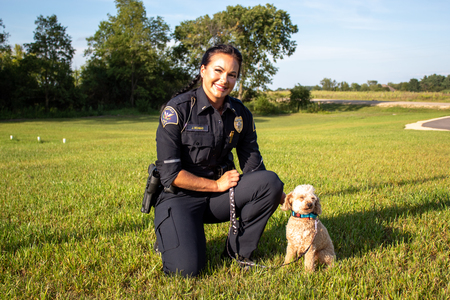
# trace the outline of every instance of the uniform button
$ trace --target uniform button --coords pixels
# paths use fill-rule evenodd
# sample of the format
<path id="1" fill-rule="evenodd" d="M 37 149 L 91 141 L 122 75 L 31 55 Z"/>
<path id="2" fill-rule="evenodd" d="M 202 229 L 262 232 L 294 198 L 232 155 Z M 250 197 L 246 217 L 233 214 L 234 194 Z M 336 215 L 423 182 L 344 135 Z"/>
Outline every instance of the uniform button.
<path id="1" fill-rule="evenodd" d="M 221 124 L 222 122 L 220 119 L 218 123 Z"/>

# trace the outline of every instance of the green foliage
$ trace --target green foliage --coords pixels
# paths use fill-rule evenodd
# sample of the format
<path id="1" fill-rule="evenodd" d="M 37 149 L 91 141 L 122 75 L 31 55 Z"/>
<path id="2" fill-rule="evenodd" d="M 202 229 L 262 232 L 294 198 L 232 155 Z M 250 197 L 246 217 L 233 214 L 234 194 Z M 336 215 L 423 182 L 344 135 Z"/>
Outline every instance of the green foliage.
<path id="1" fill-rule="evenodd" d="M 338 85 L 339 84 L 335 81 L 337 80 L 333 80 L 330 78 L 324 78 L 324 79 L 320 81 L 320 83 L 322 86 L 322 90 L 330 91 L 334 91 Z"/>
<path id="2" fill-rule="evenodd" d="M 354 91 L 359 91 L 361 90 L 361 86 L 357 83 L 352 83 L 351 86 L 351 90 Z"/>
<path id="3" fill-rule="evenodd" d="M 229 43 L 237 46 L 243 56 L 243 63 L 241 67 L 241 77 L 239 83 L 239 93 L 238 98 L 242 97 L 245 87 L 252 89 L 257 87 L 264 88 L 271 82 L 271 77 L 275 75 L 277 70 L 273 63 L 280 59 L 293 54 L 296 48 L 296 42 L 291 40 L 291 35 L 298 31 L 297 25 L 292 25 L 289 14 L 285 11 L 276 9 L 273 5 L 267 4 L 247 8 L 240 5 L 228 6 L 226 10 L 215 14 L 212 18 L 207 15 L 200 17 L 195 20 L 185 21 L 175 28 L 174 38 L 181 43 L 177 48 L 180 57 L 192 72 L 198 71 L 202 55 L 207 48 L 220 43 L 225 44 Z"/>
<path id="4" fill-rule="evenodd" d="M 0 32 L 0 66 L 1 64 L 1 60 L 4 52 L 6 52 L 10 50 L 10 46 L 7 43 L 8 37 L 9 39 L 10 34 L 4 31 L 2 32 Z M 0 29 L 5 28 L 5 24 L 4 26 L 3 21 L 0 17 Z"/>
<path id="5" fill-rule="evenodd" d="M 297 112 L 302 108 L 306 108 L 310 103 L 311 105 L 311 95 L 309 90 L 299 84 L 297 84 L 290 92 L 290 104 Z"/>
<path id="6" fill-rule="evenodd" d="M 269 100 L 269 97 L 265 94 L 259 94 L 255 100 L 253 100 L 252 105 L 252 110 L 255 114 L 264 115 L 271 115 L 280 113 L 280 110 L 276 104 Z"/>
<path id="7" fill-rule="evenodd" d="M 350 85 L 346 82 L 344 81 L 340 83 L 339 84 L 338 86 L 340 91 L 350 91 L 351 89 Z"/>
<path id="8" fill-rule="evenodd" d="M 138 0 L 116 0 L 117 16 L 109 16 L 108 21 L 102 21 L 95 35 L 87 39 L 89 47 L 84 54 L 92 56 L 82 77 L 90 78 L 82 81 L 90 80 L 85 89 L 90 90 L 96 95 L 101 97 L 103 103 L 116 103 L 121 102 L 123 98 L 128 98 L 130 106 L 135 106 L 136 97 L 139 97 L 139 88 L 146 90 L 145 100 L 151 105 L 156 106 L 167 100 L 172 92 L 180 85 L 180 80 L 185 81 L 185 74 L 177 67 L 168 54 L 167 44 L 169 40 L 169 27 L 160 16 L 148 18 L 142 1 Z M 110 87 L 121 87 L 115 90 Z M 139 105 L 142 109 L 142 98 Z M 93 102 L 96 97 L 92 96 Z"/>
<path id="9" fill-rule="evenodd" d="M 41 14 L 35 22 L 37 26 L 34 35 L 35 42 L 24 45 L 27 50 L 27 55 L 26 59 L 31 72 L 35 76 L 41 90 L 45 98 L 45 107 L 48 111 L 51 105 L 59 105 L 67 107 L 72 100 L 71 93 L 74 86 L 73 78 L 71 75 L 71 64 L 75 51 L 71 44 L 71 37 L 66 32 L 66 27 L 63 27 L 58 21 L 56 15 L 44 17 Z"/>

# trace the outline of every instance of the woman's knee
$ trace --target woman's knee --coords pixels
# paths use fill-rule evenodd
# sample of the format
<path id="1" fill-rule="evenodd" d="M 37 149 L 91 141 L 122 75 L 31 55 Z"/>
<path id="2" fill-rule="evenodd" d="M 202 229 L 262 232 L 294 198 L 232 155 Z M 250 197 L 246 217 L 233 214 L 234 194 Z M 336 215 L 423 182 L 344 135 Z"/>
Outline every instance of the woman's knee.
<path id="1" fill-rule="evenodd" d="M 197 276 L 205 266 L 205 263 L 197 260 L 190 256 L 180 257 L 179 256 L 172 260 L 163 258 L 163 269 L 165 273 L 172 276 L 193 277 Z"/>

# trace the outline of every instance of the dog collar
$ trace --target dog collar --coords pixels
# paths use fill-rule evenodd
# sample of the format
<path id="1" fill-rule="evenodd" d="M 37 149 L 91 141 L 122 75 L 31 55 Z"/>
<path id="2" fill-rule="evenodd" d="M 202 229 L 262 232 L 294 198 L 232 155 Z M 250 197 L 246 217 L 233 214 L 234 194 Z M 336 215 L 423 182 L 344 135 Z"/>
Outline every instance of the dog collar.
<path id="1" fill-rule="evenodd" d="M 300 214 L 293 211 L 292 212 L 292 216 L 298 218 L 303 218 L 314 219 L 314 220 L 318 218 L 318 215 L 313 213 L 305 214 Z"/>

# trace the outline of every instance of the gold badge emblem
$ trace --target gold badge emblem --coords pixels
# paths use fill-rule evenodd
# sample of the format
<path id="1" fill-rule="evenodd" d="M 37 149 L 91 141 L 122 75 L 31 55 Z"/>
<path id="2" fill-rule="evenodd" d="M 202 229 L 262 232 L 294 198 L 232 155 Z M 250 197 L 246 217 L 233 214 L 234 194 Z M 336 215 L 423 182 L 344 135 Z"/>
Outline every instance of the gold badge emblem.
<path id="1" fill-rule="evenodd" d="M 243 120 L 241 116 L 237 117 L 236 117 L 234 121 L 234 126 L 237 132 L 240 133 L 242 131 L 243 127 Z"/>

